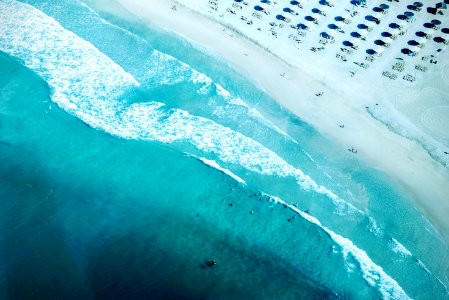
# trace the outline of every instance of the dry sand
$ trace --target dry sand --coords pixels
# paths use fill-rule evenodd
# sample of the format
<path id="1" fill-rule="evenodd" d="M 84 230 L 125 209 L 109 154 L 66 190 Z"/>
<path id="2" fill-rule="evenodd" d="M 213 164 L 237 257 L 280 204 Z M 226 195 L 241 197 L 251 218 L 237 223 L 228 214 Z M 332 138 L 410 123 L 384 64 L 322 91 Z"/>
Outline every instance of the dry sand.
<path id="1" fill-rule="evenodd" d="M 385 172 L 410 192 L 418 204 L 449 245 L 449 170 L 430 157 L 421 145 L 395 134 L 368 114 L 365 105 L 372 106 L 379 100 L 389 100 L 384 91 L 379 89 L 374 82 L 363 85 L 348 81 L 349 76 L 341 72 L 335 80 L 326 80 L 322 66 L 318 72 L 308 57 L 313 57 L 314 53 L 310 51 L 301 59 L 296 60 L 289 57 L 289 52 L 278 51 L 277 56 L 270 52 L 276 52 L 276 47 L 282 47 L 282 42 L 272 44 L 273 49 L 267 50 L 248 38 L 221 24 L 209 16 L 202 15 L 173 1 L 148 0 L 144 1 L 130 0 L 116 0 L 114 4 L 108 3 L 100 5 L 101 9 L 125 17 L 132 15 L 137 16 L 140 22 L 155 25 L 177 33 L 195 42 L 211 49 L 226 59 L 234 67 L 254 82 L 285 107 L 316 128 L 324 135 L 340 142 L 344 151 L 348 148 L 357 148 L 357 156 L 373 167 Z M 316 92 L 323 92 L 323 96 L 317 97 Z M 344 128 L 340 128 L 339 124 L 345 124 Z M 176 4 L 176 10 L 171 9 Z"/>

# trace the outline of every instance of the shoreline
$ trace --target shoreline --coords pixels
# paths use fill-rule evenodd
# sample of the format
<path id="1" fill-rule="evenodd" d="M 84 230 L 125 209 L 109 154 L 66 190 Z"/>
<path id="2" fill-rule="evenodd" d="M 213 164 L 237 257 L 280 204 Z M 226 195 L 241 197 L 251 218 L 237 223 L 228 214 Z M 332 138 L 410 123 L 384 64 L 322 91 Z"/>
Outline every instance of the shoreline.
<path id="1" fill-rule="evenodd" d="M 430 157 L 428 153 L 416 143 L 392 132 L 384 125 L 370 116 L 364 109 L 365 105 L 358 99 L 345 94 L 345 87 L 336 89 L 303 72 L 301 66 L 289 65 L 275 54 L 268 51 L 263 46 L 228 27 L 221 24 L 210 18 L 183 6 L 172 0 L 162 2 L 154 0 L 149 0 L 144 3 L 133 0 L 114 0 L 118 5 L 132 15 L 136 16 L 145 24 L 152 24 L 179 35 L 212 50 L 228 61 L 230 65 L 258 86 L 287 109 L 315 128 L 326 137 L 340 143 L 343 149 L 355 148 L 359 158 L 370 166 L 387 174 L 400 185 L 408 191 L 417 204 L 437 229 L 448 245 L 449 243 L 449 223 L 446 219 L 449 214 L 449 195 L 445 186 L 449 180 L 449 172 Z M 102 8 L 109 13 L 125 17 L 105 2 Z M 322 91 L 324 96 L 318 97 L 314 95 Z M 177 6 L 176 11 L 172 10 L 173 5 Z M 339 124 L 344 124 L 345 128 L 340 128 Z"/>

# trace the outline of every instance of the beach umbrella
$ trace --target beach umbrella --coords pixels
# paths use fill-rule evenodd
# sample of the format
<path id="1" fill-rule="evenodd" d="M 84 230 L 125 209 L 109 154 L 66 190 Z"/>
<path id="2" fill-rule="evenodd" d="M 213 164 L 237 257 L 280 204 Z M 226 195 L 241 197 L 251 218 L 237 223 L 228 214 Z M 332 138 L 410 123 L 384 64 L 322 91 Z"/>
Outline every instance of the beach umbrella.
<path id="1" fill-rule="evenodd" d="M 427 7 L 427 12 L 431 14 L 436 15 L 437 11 L 437 9 L 433 7 Z"/>
<path id="2" fill-rule="evenodd" d="M 342 42 L 343 45 L 349 47 L 354 47 L 354 44 L 352 42 L 348 41 L 346 41 L 346 40 Z"/>
<path id="3" fill-rule="evenodd" d="M 384 10 L 385 10 L 389 9 L 389 5 L 385 4 L 380 4 L 379 7 Z"/>
<path id="4" fill-rule="evenodd" d="M 405 18 L 406 16 L 406 21 L 409 22 L 413 21 L 414 19 L 414 13 L 410 11 L 406 11 L 404 14 Z"/>
<path id="5" fill-rule="evenodd" d="M 317 19 L 311 16 L 305 16 L 304 19 L 311 22 L 316 22 L 317 20 Z"/>
<path id="6" fill-rule="evenodd" d="M 333 29 L 335 29 L 333 30 L 340 28 L 336 25 L 334 24 L 330 24 L 329 23 L 328 28 Z"/>
<path id="7" fill-rule="evenodd" d="M 415 53 L 411 50 L 407 48 L 403 48 L 402 50 L 401 48 L 401 53 L 402 53 L 409 56 L 415 56 Z"/>
<path id="8" fill-rule="evenodd" d="M 408 4 L 407 9 L 414 11 L 418 11 L 419 9 L 419 8 L 413 5 L 409 5 Z"/>
<path id="9" fill-rule="evenodd" d="M 369 15 L 365 16 L 365 19 L 368 21 L 373 22 L 377 24 L 381 23 L 379 22 L 381 21 L 377 18 L 373 16 Z"/>
<path id="10" fill-rule="evenodd" d="M 419 31 L 414 34 L 419 37 L 424 38 L 428 35 L 427 34 L 421 31 Z"/>
<path id="11" fill-rule="evenodd" d="M 276 19 L 284 21 L 282 20 L 285 20 L 285 17 L 282 15 L 276 15 Z"/>
<path id="12" fill-rule="evenodd" d="M 360 33 L 356 32 L 352 32 L 350 33 L 351 37 L 357 38 L 361 38 L 362 36 Z"/>
<path id="13" fill-rule="evenodd" d="M 363 24 L 359 24 L 358 23 L 357 28 L 361 29 L 366 30 L 369 28 L 367 25 Z"/>
<path id="14" fill-rule="evenodd" d="M 446 34 L 449 34 L 449 28 L 442 28 L 441 31 Z"/>
<path id="15" fill-rule="evenodd" d="M 407 43 L 408 45 L 413 46 L 419 46 L 420 44 L 420 43 L 414 40 L 409 40 Z"/>
<path id="16" fill-rule="evenodd" d="M 322 37 L 326 39 L 332 39 L 333 37 L 329 34 L 325 32 L 321 32 L 320 35 Z"/>
<path id="17" fill-rule="evenodd" d="M 434 25 L 440 25 L 441 23 L 441 21 L 434 19 L 435 20 L 431 20 L 431 23 Z"/>
<path id="18" fill-rule="evenodd" d="M 423 7 L 423 3 L 419 2 L 414 2 L 413 5 L 417 7 L 422 8 Z"/>
<path id="19" fill-rule="evenodd" d="M 440 37 L 435 37 L 433 40 L 438 43 L 444 43 L 446 40 L 444 38 Z"/>
<path id="20" fill-rule="evenodd" d="M 300 29 L 304 30 L 308 30 L 310 28 L 308 26 L 302 23 L 298 23 L 300 24 L 297 24 L 297 28 Z"/>
<path id="21" fill-rule="evenodd" d="M 320 0 L 319 3 L 320 5 L 329 6 L 330 6 L 330 2 L 329 2 L 326 0 Z"/>
<path id="22" fill-rule="evenodd" d="M 434 29 L 435 27 L 435 25 L 431 23 L 425 23 L 422 25 L 426 28 L 430 29 Z"/>
<path id="23" fill-rule="evenodd" d="M 322 11 L 316 8 L 313 8 L 312 11 L 312 13 L 319 14 L 322 12 Z"/>
<path id="24" fill-rule="evenodd" d="M 340 22 L 344 22 L 345 18 L 344 18 L 340 16 L 337 16 L 333 19 L 336 21 Z"/>
<path id="25" fill-rule="evenodd" d="M 258 5 L 254 6 L 254 9 L 257 11 L 263 11 L 264 9 L 264 8 Z"/>
<path id="26" fill-rule="evenodd" d="M 375 7 L 374 6 L 373 11 L 377 13 L 381 13 L 385 10 L 379 7 Z"/>
<path id="27" fill-rule="evenodd" d="M 351 0 L 350 2 L 351 4 L 356 6 L 364 4 L 366 4 L 366 0 Z"/>
<path id="28" fill-rule="evenodd" d="M 372 49 L 367 49 L 366 52 L 368 55 L 378 55 L 378 52 L 376 50 Z"/>
<path id="29" fill-rule="evenodd" d="M 400 25 L 396 23 L 390 23 L 389 26 L 390 28 L 395 29 L 400 29 Z"/>
<path id="30" fill-rule="evenodd" d="M 387 45 L 384 41 L 377 39 L 379 40 L 375 40 L 374 43 L 376 45 L 385 47 Z"/>
<path id="31" fill-rule="evenodd" d="M 293 5 L 298 5 L 301 4 L 297 1 L 291 1 L 290 4 Z"/>
<path id="32" fill-rule="evenodd" d="M 393 35 L 389 32 L 382 32 L 381 35 L 383 37 L 391 38 L 392 36 Z"/>

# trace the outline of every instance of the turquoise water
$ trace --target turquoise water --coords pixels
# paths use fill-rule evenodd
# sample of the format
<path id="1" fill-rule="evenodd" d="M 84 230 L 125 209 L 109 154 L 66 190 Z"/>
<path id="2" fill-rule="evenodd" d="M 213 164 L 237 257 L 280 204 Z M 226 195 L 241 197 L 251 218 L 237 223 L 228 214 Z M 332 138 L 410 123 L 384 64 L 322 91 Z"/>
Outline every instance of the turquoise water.
<path id="1" fill-rule="evenodd" d="M 3 204 L 0 210 L 0 297 L 6 299 L 248 299 L 320 299 L 327 298 L 372 299 L 448 299 L 449 250 L 406 192 L 384 175 L 367 167 L 349 152 L 323 137 L 310 126 L 281 108 L 260 90 L 234 71 L 220 58 L 172 34 L 95 12 L 78 1 L 22 1 L 0 0 L 0 198 Z M 205 267 L 205 263 L 213 259 L 219 263 L 213 268 Z"/>

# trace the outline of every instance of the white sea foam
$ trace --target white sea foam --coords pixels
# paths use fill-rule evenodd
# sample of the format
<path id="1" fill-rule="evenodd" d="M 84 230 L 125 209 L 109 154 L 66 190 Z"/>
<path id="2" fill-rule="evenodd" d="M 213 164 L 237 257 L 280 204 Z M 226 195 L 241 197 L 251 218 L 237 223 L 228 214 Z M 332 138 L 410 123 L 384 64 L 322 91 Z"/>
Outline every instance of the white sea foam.
<path id="1" fill-rule="evenodd" d="M 378 236 L 382 235 L 382 231 L 380 227 L 378 225 L 373 218 L 369 217 L 368 220 L 368 222 L 367 229 L 376 236 Z"/>
<path id="2" fill-rule="evenodd" d="M 316 218 L 299 209 L 295 206 L 287 203 L 279 198 L 271 195 L 265 194 L 268 197 L 274 202 L 281 204 L 287 207 L 298 214 L 304 219 L 313 224 L 319 227 L 327 233 L 335 243 L 337 243 L 342 249 L 343 256 L 347 265 L 348 271 L 353 269 L 354 267 L 347 259 L 349 254 L 357 261 L 364 278 L 368 284 L 376 288 L 384 299 L 410 299 L 408 296 L 398 283 L 392 278 L 379 266 L 373 262 L 366 252 L 359 248 L 350 240 L 334 232 L 325 226 Z"/>
<path id="3" fill-rule="evenodd" d="M 372 117 L 386 125 L 389 129 L 397 134 L 415 142 L 423 147 L 431 157 L 444 166 L 449 168 L 449 160 L 444 153 L 449 149 L 443 142 L 439 141 L 419 128 L 403 115 L 390 103 L 385 103 L 386 108 L 384 110 L 376 109 L 367 109 L 368 112 Z M 384 112 L 388 110 L 388 114 Z"/>
<path id="4" fill-rule="evenodd" d="M 413 255 L 407 248 L 394 238 L 391 238 L 391 240 L 390 247 L 392 251 L 398 254 L 404 258 L 408 257 L 412 257 Z M 420 267 L 427 273 L 432 277 L 438 281 L 440 285 L 444 288 L 447 294 L 449 294 L 448 288 L 437 276 L 433 274 L 421 260 L 417 258 L 415 258 L 416 261 L 419 267 Z"/>
<path id="5" fill-rule="evenodd" d="M 198 88 L 197 92 L 201 94 L 205 94 L 209 91 L 212 86 L 215 87 L 216 93 L 222 97 L 226 101 L 227 105 L 223 106 L 216 106 L 213 114 L 219 115 L 223 115 L 228 111 L 236 107 L 240 107 L 245 114 L 249 117 L 269 128 L 282 135 L 289 140 L 297 144 L 299 143 L 294 139 L 287 133 L 279 128 L 271 121 L 266 118 L 255 108 L 250 106 L 243 100 L 239 97 L 233 97 L 229 91 L 228 91 L 220 85 L 213 82 L 210 78 L 203 74 L 193 70 L 191 78 L 192 82 L 202 85 Z"/>
<path id="6" fill-rule="evenodd" d="M 315 161 L 311 155 L 306 151 L 302 149 L 301 151 L 313 162 L 315 163 Z"/>
<path id="7" fill-rule="evenodd" d="M 436 279 L 439 283 L 445 290 L 447 295 L 449 295 L 449 291 L 447 286 L 435 275 L 431 272 L 421 260 L 417 259 L 416 260 L 416 261 L 418 265 L 419 266 L 431 276 Z"/>
<path id="8" fill-rule="evenodd" d="M 190 143 L 200 150 L 215 154 L 219 160 L 229 165 L 233 164 L 261 174 L 283 177 L 294 177 L 302 188 L 325 195 L 332 200 L 340 212 L 365 214 L 351 204 L 346 202 L 325 187 L 318 184 L 310 177 L 288 163 L 275 153 L 254 140 L 204 117 L 194 116 L 180 109 L 167 109 L 163 103 L 154 102 L 136 103 L 128 106 L 117 100 L 123 93 L 140 85 L 134 78 L 113 61 L 88 42 L 62 27 L 58 22 L 32 6 L 13 0 L 0 0 L 0 50 L 15 57 L 46 80 L 52 90 L 52 100 L 65 110 L 81 119 L 91 126 L 118 136 L 129 139 L 151 140 L 166 143 L 181 141 Z M 208 81 L 200 76 L 198 80 Z"/>
<path id="9" fill-rule="evenodd" d="M 115 28 L 115 29 L 120 31 L 145 44 L 149 45 L 147 41 L 141 37 L 123 28 L 111 23 L 104 19 L 95 11 L 88 5 L 82 1 L 76 0 L 76 2 L 80 5 L 84 7 L 88 10 L 90 14 L 95 15 L 101 23 L 106 24 L 111 27 Z"/>
<path id="10" fill-rule="evenodd" d="M 391 238 L 391 242 L 392 242 L 390 245 L 392 251 L 404 257 L 411 256 L 412 256 L 412 253 L 394 238 Z"/>
<path id="11" fill-rule="evenodd" d="M 2 0 L 0 4 L 0 50 L 20 59 L 24 65 L 35 71 L 46 80 L 52 89 L 52 98 L 60 107 L 74 114 L 91 109 L 90 104 L 93 96 L 98 102 L 96 111 L 102 114 L 106 113 L 109 117 L 116 108 L 109 105 L 106 100 L 117 98 L 131 86 L 139 86 L 138 82 L 110 59 L 99 51 L 90 43 L 80 38 L 72 32 L 66 30 L 56 21 L 30 5 L 10 0 Z"/>
<path id="12" fill-rule="evenodd" d="M 228 91 L 222 86 L 218 84 L 214 83 L 212 79 L 204 74 L 199 72 L 192 68 L 190 80 L 194 83 L 202 85 L 198 88 L 197 92 L 201 94 L 205 94 L 209 91 L 212 86 L 215 87 L 216 93 L 224 98 L 227 102 L 228 106 L 221 108 L 217 108 L 218 111 L 225 111 L 229 109 L 228 105 L 232 106 L 238 106 L 246 109 L 248 116 L 270 128 L 295 143 L 298 144 L 298 142 L 278 127 L 272 122 L 266 118 L 255 108 L 250 106 L 243 100 L 239 97 L 233 97 L 229 91 Z M 198 44 L 194 41 L 181 34 L 174 32 L 172 33 L 181 37 L 185 40 L 189 41 L 189 43 L 195 46 L 199 50 L 209 56 L 213 56 L 217 59 L 221 59 L 215 52 L 211 51 L 206 51 L 206 48 Z M 180 62 L 181 65 L 185 68 L 191 68 L 187 64 Z"/>
<path id="13" fill-rule="evenodd" d="M 229 170 L 220 166 L 216 161 L 207 159 L 203 157 L 198 157 L 191 155 L 196 158 L 202 162 L 206 165 L 210 167 L 214 168 L 218 170 L 232 178 L 238 182 L 244 185 L 246 185 L 246 182 L 240 177 L 235 174 Z"/>
<path id="14" fill-rule="evenodd" d="M 265 123 L 268 127 L 272 129 L 286 138 L 296 144 L 300 144 L 286 132 L 282 130 L 272 122 L 266 119 L 258 110 L 253 107 L 251 109 L 250 107 L 248 114 L 254 118 L 255 119 Z"/>
<path id="15" fill-rule="evenodd" d="M 62 27 L 58 22 L 30 5 L 12 0 L 0 0 L 0 50 L 19 59 L 24 65 L 33 70 L 46 80 L 52 90 L 52 100 L 65 110 L 78 117 L 91 126 L 121 137 L 131 139 L 153 140 L 165 143 L 171 143 L 178 140 L 189 142 L 202 151 L 213 153 L 223 162 L 238 165 L 255 172 L 283 177 L 293 176 L 302 188 L 326 195 L 339 206 L 344 206 L 350 211 L 360 211 L 324 187 L 319 185 L 300 170 L 290 165 L 275 153 L 254 140 L 208 119 L 191 115 L 187 112 L 179 109 L 167 109 L 163 103 L 154 102 L 138 103 L 127 106 L 116 100 L 124 93 L 140 84 L 118 65 L 88 42 Z M 336 234 L 320 223 L 317 219 L 274 197 L 273 199 L 288 206 L 310 222 L 322 228 L 342 247 L 345 256 L 351 254 L 359 263 L 365 279 L 373 286 L 378 287 L 385 298 L 408 298 L 401 288 L 378 266 L 373 263 L 367 255 L 349 240 Z M 203 163 L 216 168 L 240 182 L 245 181 L 230 171 L 219 166 L 216 162 L 203 159 Z"/>

